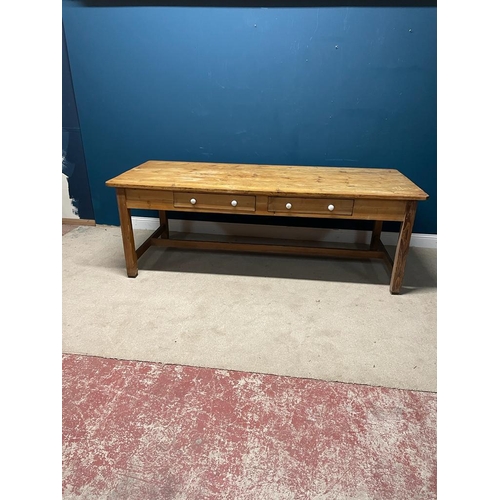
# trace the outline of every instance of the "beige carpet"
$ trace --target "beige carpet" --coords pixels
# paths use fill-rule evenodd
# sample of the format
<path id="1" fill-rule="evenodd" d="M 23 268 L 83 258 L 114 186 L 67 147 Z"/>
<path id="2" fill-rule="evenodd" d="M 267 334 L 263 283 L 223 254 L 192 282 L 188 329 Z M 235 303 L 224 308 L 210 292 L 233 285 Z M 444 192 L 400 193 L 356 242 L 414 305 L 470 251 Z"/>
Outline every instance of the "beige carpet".
<path id="1" fill-rule="evenodd" d="M 284 375 L 436 392 L 436 250 L 412 248 L 407 263 L 404 295 L 392 296 L 389 292 L 389 276 L 382 262 L 223 253 L 150 248 L 139 261 L 139 276 L 134 279 L 126 278 L 120 228 L 108 226 L 77 227 L 62 238 L 63 314 L 62 352 L 132 360 L 150 361 Z M 136 230 L 136 245 L 140 244 L 150 232 Z"/>

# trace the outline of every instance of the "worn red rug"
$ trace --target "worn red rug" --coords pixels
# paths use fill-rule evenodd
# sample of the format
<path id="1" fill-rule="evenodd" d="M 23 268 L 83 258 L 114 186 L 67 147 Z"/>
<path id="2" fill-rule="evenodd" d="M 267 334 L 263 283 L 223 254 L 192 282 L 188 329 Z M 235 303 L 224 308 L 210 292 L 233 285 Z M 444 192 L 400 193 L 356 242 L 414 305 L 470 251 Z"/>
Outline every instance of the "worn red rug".
<path id="1" fill-rule="evenodd" d="M 63 499 L 166 499 L 212 499 L 263 500 L 280 499 L 392 500 L 407 499 L 424 500 L 436 498 L 436 394 L 259 374 L 72 355 L 63 355 Z"/>

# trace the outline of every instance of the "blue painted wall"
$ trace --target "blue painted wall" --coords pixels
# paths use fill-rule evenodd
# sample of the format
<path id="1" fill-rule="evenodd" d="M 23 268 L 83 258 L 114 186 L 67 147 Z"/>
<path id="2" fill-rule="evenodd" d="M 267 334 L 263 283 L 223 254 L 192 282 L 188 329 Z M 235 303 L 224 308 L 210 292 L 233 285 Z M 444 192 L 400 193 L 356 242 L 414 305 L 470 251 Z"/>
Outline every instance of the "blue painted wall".
<path id="1" fill-rule="evenodd" d="M 79 218 L 93 220 L 94 216 L 91 197 L 80 127 L 75 100 L 67 51 L 67 46 L 63 27 L 62 38 L 62 154 L 63 158 L 62 165 L 62 171 L 68 178 L 69 195 L 74 201 L 74 205 L 77 209 Z"/>
<path id="2" fill-rule="evenodd" d="M 100 223 L 118 224 L 115 193 L 104 185 L 106 180 L 148 159 L 376 167 L 399 169 L 428 193 L 431 199 L 419 204 L 414 231 L 436 234 L 436 7 L 415 8 L 379 7 L 269 8 L 179 7 L 165 6 L 135 7 L 94 7 L 68 0 L 63 0 L 63 15 L 96 221 Z"/>

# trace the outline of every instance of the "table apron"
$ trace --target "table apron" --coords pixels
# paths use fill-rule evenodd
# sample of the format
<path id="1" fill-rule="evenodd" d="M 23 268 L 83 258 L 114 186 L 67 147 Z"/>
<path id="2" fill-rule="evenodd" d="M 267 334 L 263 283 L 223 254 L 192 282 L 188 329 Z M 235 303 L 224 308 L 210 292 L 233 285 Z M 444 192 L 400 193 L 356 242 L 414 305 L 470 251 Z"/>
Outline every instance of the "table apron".
<path id="1" fill-rule="evenodd" d="M 273 211 L 269 209 L 274 205 L 269 203 L 270 199 L 276 200 L 277 195 L 255 195 L 256 200 L 255 211 L 245 213 L 230 206 L 223 208 L 219 206 L 199 208 L 195 206 L 174 206 L 174 191 L 140 189 L 125 189 L 126 207 L 130 209 L 162 210 L 179 212 L 202 213 L 215 213 L 271 216 L 340 219 L 387 221 L 404 221 L 408 200 L 389 200 L 358 198 L 353 200 L 352 214 L 327 213 L 299 212 Z M 320 197 L 327 204 L 329 197 Z M 278 195 L 286 201 L 288 195 Z M 339 199 L 335 195 L 331 195 L 332 200 Z M 310 200 L 317 200 L 320 198 L 311 196 Z M 294 195 L 288 198 L 293 199 Z"/>

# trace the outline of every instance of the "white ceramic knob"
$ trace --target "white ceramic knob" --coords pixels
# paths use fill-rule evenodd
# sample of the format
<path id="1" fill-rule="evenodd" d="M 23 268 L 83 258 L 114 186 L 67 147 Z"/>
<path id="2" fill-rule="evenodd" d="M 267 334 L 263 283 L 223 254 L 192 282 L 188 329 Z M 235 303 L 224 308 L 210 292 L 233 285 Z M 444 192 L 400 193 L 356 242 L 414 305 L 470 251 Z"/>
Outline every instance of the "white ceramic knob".
<path id="1" fill-rule="evenodd" d="M 235 207 L 236 207 L 238 203 L 237 200 L 232 200 L 231 203 L 232 206 Z"/>
<path id="2" fill-rule="evenodd" d="M 291 203 L 287 203 L 286 205 L 286 209 L 291 209 L 292 208 L 292 204 Z"/>
<path id="3" fill-rule="evenodd" d="M 197 201 L 195 198 L 192 198 L 190 201 L 191 204 L 194 205 L 198 202 Z"/>
<path id="4" fill-rule="evenodd" d="M 328 209 L 329 211 L 333 211 L 334 210 L 334 206 L 335 205 L 332 204 L 328 205 Z"/>

